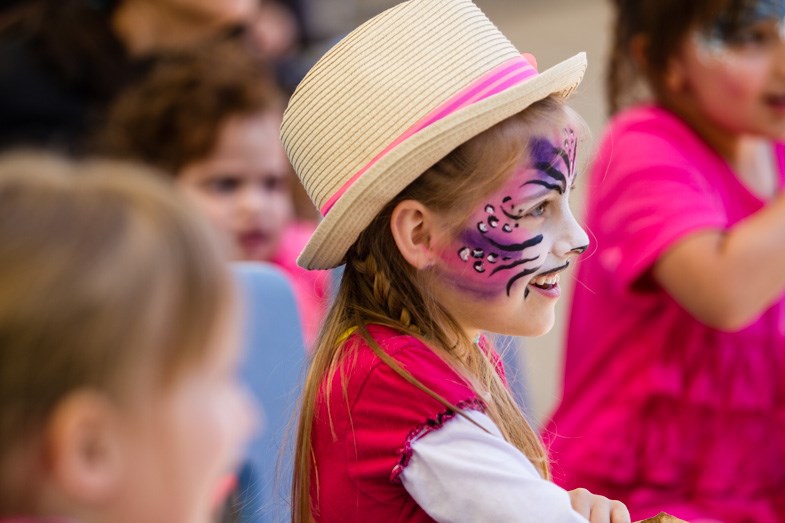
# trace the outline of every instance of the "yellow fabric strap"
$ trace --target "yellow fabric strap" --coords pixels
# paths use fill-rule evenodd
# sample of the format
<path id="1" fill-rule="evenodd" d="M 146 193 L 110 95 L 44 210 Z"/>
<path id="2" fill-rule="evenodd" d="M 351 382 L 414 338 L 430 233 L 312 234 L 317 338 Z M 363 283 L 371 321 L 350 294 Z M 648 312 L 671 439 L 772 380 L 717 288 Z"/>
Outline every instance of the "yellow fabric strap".
<path id="1" fill-rule="evenodd" d="M 353 326 L 348 329 L 342 333 L 340 337 L 338 338 L 337 343 L 338 344 L 342 343 L 348 339 L 358 328 L 357 326 Z"/>

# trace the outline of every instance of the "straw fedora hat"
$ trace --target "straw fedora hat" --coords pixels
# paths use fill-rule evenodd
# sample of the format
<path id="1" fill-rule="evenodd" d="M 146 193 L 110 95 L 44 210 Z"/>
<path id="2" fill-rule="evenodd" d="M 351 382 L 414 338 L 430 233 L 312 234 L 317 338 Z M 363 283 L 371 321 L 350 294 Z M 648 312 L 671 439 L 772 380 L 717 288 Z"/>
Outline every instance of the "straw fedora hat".
<path id="1" fill-rule="evenodd" d="M 281 137 L 288 155 L 309 196 L 324 217 L 296 262 L 307 269 L 328 269 L 342 264 L 348 249 L 379 212 L 411 182 L 462 143 L 551 94 L 567 97 L 579 85 L 587 65 L 583 52 L 541 73 L 522 55 L 470 0 L 410 0 L 387 10 L 350 33 L 316 63 L 294 92 L 283 118 Z"/>

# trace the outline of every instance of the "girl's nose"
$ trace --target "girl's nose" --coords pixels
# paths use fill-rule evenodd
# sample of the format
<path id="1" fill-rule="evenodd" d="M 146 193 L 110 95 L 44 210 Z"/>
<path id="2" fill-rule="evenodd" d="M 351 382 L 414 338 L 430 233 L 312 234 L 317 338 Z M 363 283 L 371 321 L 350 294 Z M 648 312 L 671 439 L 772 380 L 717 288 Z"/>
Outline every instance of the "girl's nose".
<path id="1" fill-rule="evenodd" d="M 565 257 L 577 256 L 585 252 L 589 244 L 589 237 L 583 228 L 577 221 L 574 216 L 570 213 L 567 222 L 567 226 L 563 233 L 555 243 L 554 248 L 555 254 L 561 257 Z"/>
<path id="2" fill-rule="evenodd" d="M 241 208 L 245 213 L 252 214 L 257 214 L 263 211 L 267 206 L 267 200 L 265 192 L 253 187 L 246 187 L 241 197 L 240 204 Z"/>

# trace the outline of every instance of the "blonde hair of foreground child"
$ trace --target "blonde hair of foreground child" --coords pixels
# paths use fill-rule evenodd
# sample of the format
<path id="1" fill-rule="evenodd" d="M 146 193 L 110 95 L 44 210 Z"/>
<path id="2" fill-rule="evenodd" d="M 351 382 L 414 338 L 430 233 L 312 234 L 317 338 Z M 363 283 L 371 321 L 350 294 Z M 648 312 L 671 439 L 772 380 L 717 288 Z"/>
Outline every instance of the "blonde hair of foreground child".
<path id="1" fill-rule="evenodd" d="M 92 521 L 205 522 L 212 518 L 216 486 L 238 461 L 240 449 L 249 435 L 252 417 L 247 399 L 234 377 L 237 347 L 234 295 L 220 249 L 210 230 L 175 193 L 143 167 L 109 162 L 76 163 L 35 153 L 0 158 L 0 446 L 0 519 L 10 516 L 50 517 Z"/>

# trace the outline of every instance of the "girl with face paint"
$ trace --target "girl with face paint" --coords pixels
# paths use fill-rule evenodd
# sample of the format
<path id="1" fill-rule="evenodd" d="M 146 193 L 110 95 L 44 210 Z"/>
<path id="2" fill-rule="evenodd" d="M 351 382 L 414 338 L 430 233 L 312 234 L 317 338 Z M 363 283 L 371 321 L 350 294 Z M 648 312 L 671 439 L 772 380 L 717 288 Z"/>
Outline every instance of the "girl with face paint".
<path id="1" fill-rule="evenodd" d="M 567 487 L 579 484 L 627 502 L 634 518 L 660 508 L 686 520 L 771 523 L 785 520 L 785 268 L 785 0 L 617 1 L 616 42 L 608 73 L 611 109 L 626 108 L 611 121 L 590 174 L 587 227 L 596 238 L 597 251 L 580 266 L 567 342 L 563 398 L 545 432 L 552 438 L 551 457 L 560 463 L 556 481 Z M 640 99 L 644 87 L 650 95 Z"/>
<path id="2" fill-rule="evenodd" d="M 577 176 L 576 157 L 585 128 L 563 100 L 583 75 L 580 55 L 571 73 L 570 60 L 538 74 L 533 57 L 522 56 L 469 0 L 411 0 L 385 12 L 353 32 L 317 63 L 298 87 L 284 115 L 282 137 L 289 156 L 310 197 L 325 216 L 297 262 L 310 270 L 344 265 L 341 282 L 318 341 L 304 391 L 299 422 L 292 495 L 292 522 L 427 521 L 630 522 L 625 506 L 581 489 L 569 493 L 552 483 L 543 447 L 509 392 L 500 358 L 482 331 L 538 336 L 552 327 L 560 275 L 585 249 L 589 239 L 572 215 L 568 200 Z"/>

